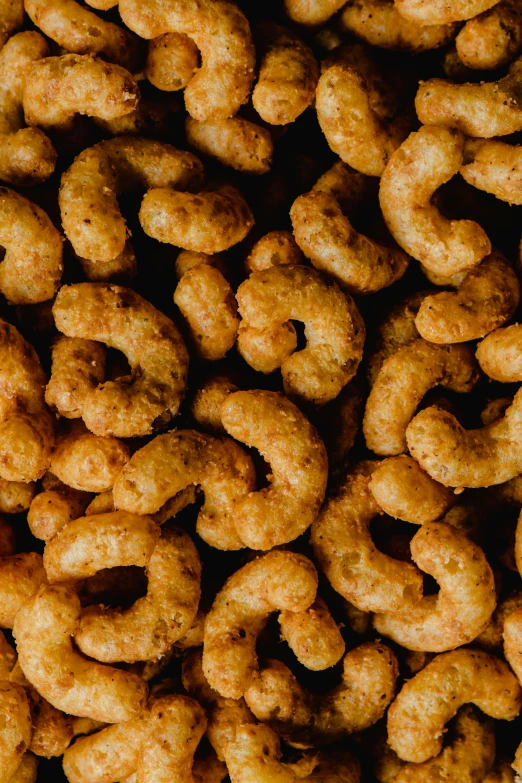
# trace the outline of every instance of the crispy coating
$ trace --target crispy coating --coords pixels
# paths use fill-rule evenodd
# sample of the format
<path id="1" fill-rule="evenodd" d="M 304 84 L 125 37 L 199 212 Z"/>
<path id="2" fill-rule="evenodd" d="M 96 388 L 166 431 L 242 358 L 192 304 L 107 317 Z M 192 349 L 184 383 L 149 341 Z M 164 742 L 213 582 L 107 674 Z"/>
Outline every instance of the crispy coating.
<path id="1" fill-rule="evenodd" d="M 274 147 L 270 132 L 263 127 L 238 116 L 227 119 L 200 121 L 196 120 L 189 116 L 186 121 L 185 128 L 186 138 L 189 144 L 199 152 L 215 159 L 224 165 L 247 174 L 264 174 L 270 170 L 273 155 Z"/>
<path id="2" fill-rule="evenodd" d="M 311 561 L 301 555 L 285 551 L 274 551 L 244 565 L 230 577 L 217 595 L 205 621 L 203 656 L 203 671 L 211 687 L 224 697 L 239 699 L 253 682 L 258 670 L 258 664 L 255 644 L 272 611 L 286 610 L 299 612 L 307 609 L 315 599 L 317 587 L 317 573 Z"/>
<path id="3" fill-rule="evenodd" d="M 483 230 L 476 222 L 467 220 L 447 220 L 432 202 L 432 196 L 438 188 L 457 174 L 463 161 L 464 139 L 461 133 L 455 130 L 439 127 L 422 127 L 419 131 L 410 135 L 392 156 L 381 178 L 379 196 L 381 208 L 388 228 L 400 246 L 432 272 L 446 277 L 474 268 L 491 250 L 491 243 Z"/>
<path id="4" fill-rule="evenodd" d="M 17 615 L 14 630 L 20 665 L 27 678 L 43 697 L 54 706 L 69 714 L 109 722 L 120 722 L 138 716 L 146 702 L 147 686 L 140 677 L 87 659 L 72 648 L 72 637 L 77 629 L 80 616 L 80 603 L 73 589 L 69 586 L 57 584 L 41 588 L 33 598 L 26 602 Z"/>
<path id="5" fill-rule="evenodd" d="M 516 783 L 515 773 L 509 760 L 505 759 L 501 759 L 497 761 L 487 775 L 483 779 L 483 783 Z"/>
<path id="6" fill-rule="evenodd" d="M 494 653 L 498 653 L 502 652 L 503 640 L 504 623 L 507 617 L 515 611 L 522 608 L 522 592 L 516 592 L 500 600 L 488 624 L 484 630 L 475 640 L 475 644 L 489 652 Z"/>
<path id="7" fill-rule="evenodd" d="M 20 608 L 47 580 L 41 555 L 34 552 L 21 553 L 0 558 L 0 628 L 12 628 L 16 614 Z"/>
<path id="8" fill-rule="evenodd" d="M 4 479 L 0 479 L 0 514 L 16 514 L 28 510 L 34 497 L 36 490 L 35 482 L 9 481 Z"/>
<path id="9" fill-rule="evenodd" d="M 337 12 L 344 4 L 344 0 L 313 0 L 313 3 L 308 0 L 284 0 L 284 6 L 287 16 L 296 23 L 312 27 L 319 25 L 325 22 Z"/>
<path id="10" fill-rule="evenodd" d="M 281 611 L 279 617 L 279 624 L 282 638 L 287 641 L 300 663 L 310 670 L 320 671 L 335 665 L 343 657 L 345 650 L 345 644 L 339 629 L 326 604 L 322 598 L 317 597 L 315 602 L 307 609 L 301 612 L 294 612 L 286 610 Z"/>
<path id="11" fill-rule="evenodd" d="M 426 761 L 440 752 L 445 725 L 463 704 L 470 702 L 494 719 L 511 720 L 519 713 L 522 700 L 522 691 L 515 677 L 503 661 L 484 652 L 467 648 L 456 650 L 437 656 L 423 669 L 404 685 L 388 711 L 388 741 L 394 751 L 404 760 L 419 763 Z"/>
<path id="12" fill-rule="evenodd" d="M 251 448 L 255 448 L 270 466 L 269 486 L 240 498 L 233 512 L 234 523 L 238 534 L 243 543 L 252 549 L 267 550 L 294 540 L 311 525 L 321 506 L 325 494 L 328 470 L 326 450 L 315 429 L 296 406 L 281 393 L 259 390 L 233 392 L 224 401 L 221 408 L 222 423 L 229 435 Z"/>
<path id="13" fill-rule="evenodd" d="M 289 265 L 298 265 L 302 263 L 303 258 L 300 250 L 291 232 L 283 230 L 276 230 L 268 232 L 255 243 L 245 261 L 245 267 L 248 274 L 255 272 L 262 271 L 274 266 Z"/>
<path id="14" fill-rule="evenodd" d="M 306 256 L 316 268 L 331 275 L 343 289 L 355 294 L 372 294 L 395 283 L 405 272 L 408 265 L 408 256 L 400 249 L 386 247 L 355 231 L 348 218 L 342 212 L 339 203 L 333 195 L 320 191 L 312 191 L 298 197 L 291 207 L 290 213 L 296 242 Z"/>
<path id="15" fill-rule="evenodd" d="M 52 345 L 52 365 L 51 376 L 46 388 L 45 397 L 47 404 L 61 416 L 70 419 L 81 418 L 84 406 L 90 394 L 104 381 L 106 364 L 106 352 L 103 345 L 92 340 L 67 337 L 61 337 Z"/>
<path id="16" fill-rule="evenodd" d="M 24 19 L 24 5 L 23 0 L 8 0 L 2 4 L 0 16 L 0 48 L 4 46 L 13 33 L 22 26 Z"/>
<path id="17" fill-rule="evenodd" d="M 221 272 L 226 278 L 230 271 L 227 264 L 225 254 L 217 254 L 209 255 L 205 253 L 189 250 L 180 250 L 176 258 L 174 268 L 176 280 L 180 280 L 187 271 L 201 264 L 208 264 L 213 266 Z"/>
<path id="18" fill-rule="evenodd" d="M 516 324 L 493 331 L 479 343 L 476 354 L 481 368 L 491 379 L 505 383 L 517 382 L 522 380 L 522 325 Z"/>
<path id="19" fill-rule="evenodd" d="M 228 376 L 222 375 L 217 375 L 209 378 L 195 393 L 191 404 L 191 412 L 194 419 L 203 429 L 208 430 L 214 433 L 225 434 L 225 430 L 222 423 L 221 416 L 221 408 L 222 404 L 228 395 L 234 392 L 238 391 L 238 387 Z"/>
<path id="20" fill-rule="evenodd" d="M 375 180 L 356 170 L 339 160 L 329 169 L 323 173 L 312 187 L 312 191 L 321 191 L 329 194 L 336 199 L 343 213 L 349 216 L 356 212 L 368 202 L 373 194 Z"/>
<path id="21" fill-rule="evenodd" d="M 370 478 L 378 463 L 366 461 L 360 463 L 353 471 L 348 473 L 340 485 L 327 500 L 312 527 L 311 540 L 317 562 L 335 590 L 362 611 L 392 612 L 408 608 L 420 600 L 422 593 L 422 576 L 415 566 L 395 559 L 379 551 L 372 540 L 369 529 L 370 523 L 381 511 L 371 492 L 369 485 Z"/>
<path id="22" fill-rule="evenodd" d="M 286 28 L 272 23 L 264 22 L 257 26 L 258 48 L 260 59 L 258 80 L 252 94 L 252 102 L 255 109 L 264 121 L 273 125 L 286 125 L 295 121 L 312 102 L 319 77 L 319 67 L 310 48 L 303 43 L 296 35 Z"/>
<path id="23" fill-rule="evenodd" d="M 493 194 L 498 198 L 511 204 L 522 205 L 522 147 L 510 145 L 500 141 L 477 139 L 467 139 L 465 143 L 463 163 L 459 172 L 468 183 L 479 189 Z"/>
<path id="24" fill-rule="evenodd" d="M 469 20 L 457 36 L 455 43 L 460 60 L 469 68 L 484 70 L 498 68 L 508 64 L 520 50 L 522 46 L 522 10 L 517 0 L 502 0 L 492 8 L 474 18 Z"/>
<path id="25" fill-rule="evenodd" d="M 184 89 L 193 77 L 199 63 L 199 55 L 197 47 L 193 40 L 183 33 L 172 32 L 163 34 L 149 41 L 146 61 L 144 69 L 145 76 L 158 89 L 169 92 Z"/>
<path id="26" fill-rule="evenodd" d="M 391 638 L 403 647 L 413 650 L 431 652 L 443 652 L 471 642 L 485 627 L 489 621 L 496 604 L 496 598 L 493 574 L 482 550 L 463 533 L 455 528 L 442 522 L 433 522 L 424 525 L 413 538 L 410 545 L 412 558 L 422 571 L 434 577 L 440 585 L 440 591 L 435 595 L 424 596 L 420 602 L 402 612 L 378 614 L 374 615 L 374 626 L 377 632 Z"/>
<path id="27" fill-rule="evenodd" d="M 128 232 L 116 198 L 126 193 L 146 190 L 151 187 L 171 187 L 183 190 L 196 187 L 202 182 L 203 168 L 199 160 L 191 153 L 178 150 L 170 145 L 148 139 L 125 137 L 119 137 L 97 144 L 82 151 L 62 177 L 59 198 L 63 228 L 75 251 L 80 258 L 107 263 L 125 251 Z"/>
<path id="28" fill-rule="evenodd" d="M 397 7 L 392 0 L 350 0 L 343 9 L 340 15 L 340 24 L 342 29 L 355 35 L 369 44 L 386 49 L 417 53 L 437 48 L 449 42 L 454 34 L 454 26 L 450 24 L 435 24 L 424 26 L 414 21 L 408 20 L 398 12 Z"/>
<path id="29" fill-rule="evenodd" d="M 36 538 L 46 541 L 50 540 L 64 527 L 73 520 L 81 517 L 90 501 L 90 495 L 65 486 L 58 482 L 58 486 L 37 493 L 31 502 L 27 517 L 30 530 Z"/>
<path id="30" fill-rule="evenodd" d="M 196 354 L 205 360 L 215 361 L 223 358 L 235 343 L 239 324 L 236 299 L 228 282 L 218 269 L 207 263 L 203 263 L 190 269 L 183 275 L 174 292 L 174 302 L 180 310 L 187 323 L 190 335 Z"/>
<path id="31" fill-rule="evenodd" d="M 429 4 L 423 0 L 395 0 L 395 4 L 399 13 L 407 19 L 417 22 L 422 25 L 445 24 L 469 19 L 477 16 L 495 5 L 500 0 L 453 0 L 449 2 L 445 0 L 430 0 Z"/>
<path id="32" fill-rule="evenodd" d="M 19 186 L 37 184 L 46 180 L 53 172 L 56 164 L 57 154 L 50 140 L 40 129 L 24 127 L 22 101 L 26 75 L 33 62 L 49 54 L 49 48 L 44 38 L 36 31 L 27 31 L 14 36 L 4 45 L 0 52 L 0 175 L 3 181 Z M 15 7 L 17 0 L 6 0 L 2 7 Z M 0 20 L 0 45 L 2 45 L 2 24 Z"/>
<path id="33" fill-rule="evenodd" d="M 281 367 L 285 392 L 291 397 L 321 405 L 335 398 L 356 373 L 361 358 L 365 336 L 364 323 L 350 295 L 341 291 L 336 284 L 321 273 L 307 267 L 296 265 L 282 265 L 255 272 L 239 287 L 236 296 L 242 321 L 239 327 L 238 348 L 242 356 L 255 370 L 267 373 Z M 307 343 L 304 349 L 295 352 L 297 340 L 292 320 L 303 321 Z"/>
<path id="34" fill-rule="evenodd" d="M 131 289 L 103 283 L 85 283 L 61 287 L 53 307 L 53 313 L 57 328 L 67 336 L 95 340 L 123 352 L 131 368 L 131 374 L 97 386 L 84 400 L 82 416 L 89 430 L 100 436 L 132 437 L 151 433 L 158 418 L 164 425 L 177 413 L 185 388 L 188 366 L 187 350 L 177 329 L 172 321 Z"/>
<path id="35" fill-rule="evenodd" d="M 47 758 L 61 756 L 69 745 L 73 737 L 72 719 L 43 699 L 27 680 L 17 663 L 11 674 L 11 681 L 24 687 L 29 701 L 32 723 L 32 735 L 29 750 L 36 755 Z"/>
<path id="36" fill-rule="evenodd" d="M 141 64 L 142 56 L 140 43 L 137 37 L 124 28 L 109 22 L 85 8 L 74 0 L 25 0 L 25 9 L 30 18 L 43 33 L 69 52 L 81 55 L 88 54 L 98 55 L 110 62 L 116 63 L 132 73 L 138 72 Z"/>
<path id="37" fill-rule="evenodd" d="M 444 292 L 426 297 L 421 304 L 414 323 L 422 337 L 433 343 L 446 344 L 465 342 L 483 337 L 506 323 L 514 314 L 520 300 L 520 286 L 516 275 L 511 266 L 501 254 L 494 250 L 479 266 L 467 273 L 455 292 Z"/>
<path id="38" fill-rule="evenodd" d="M 173 3 L 168 0 L 150 0 L 145 7 L 139 0 L 119 0 L 120 15 L 127 26 L 143 38 L 150 39 L 171 32 L 183 33 L 194 41 L 201 55 L 201 65 L 185 89 L 185 105 L 189 114 L 199 121 L 224 119 L 234 116 L 248 98 L 254 76 L 255 56 L 254 47 L 248 21 L 234 3 L 221 0 L 186 0 L 182 3 Z"/>
<path id="39" fill-rule="evenodd" d="M 2 717 L 2 731 L 0 739 L 0 783 L 10 783 L 20 765 L 25 752 L 29 746 L 31 738 L 31 719 L 28 701 L 24 689 L 9 682 L 5 679 L 0 679 L 0 713 Z"/>
<path id="40" fill-rule="evenodd" d="M 25 752 L 16 772 L 9 779 L 8 783 L 36 783 L 38 767 L 38 760 L 36 756 L 29 752 Z"/>
<path id="41" fill-rule="evenodd" d="M 204 191 L 195 195 L 168 188 L 154 187 L 147 192 L 141 204 L 139 215 L 140 222 L 145 233 L 161 242 L 171 244 L 186 249 L 209 254 L 218 253 L 228 249 L 244 239 L 254 224 L 254 219 L 249 206 L 239 191 L 231 185 L 224 185 L 213 191 Z"/>
<path id="42" fill-rule="evenodd" d="M 205 501 L 198 515 L 197 532 L 207 543 L 220 549 L 241 549 L 244 545 L 236 530 L 235 521 L 237 504 L 255 488 L 255 473 L 252 461 L 240 447 L 228 438 L 222 440 L 190 430 L 177 430 L 157 437 L 134 454 L 115 482 L 113 493 L 116 507 L 137 513 L 155 513 L 172 497 L 189 485 L 199 485 L 205 495 Z"/>
<path id="43" fill-rule="evenodd" d="M 522 669 L 521 662 L 522 640 L 522 607 L 517 607 L 504 617 L 503 633 L 504 645 L 504 655 L 517 677 L 519 682 L 522 682 Z"/>

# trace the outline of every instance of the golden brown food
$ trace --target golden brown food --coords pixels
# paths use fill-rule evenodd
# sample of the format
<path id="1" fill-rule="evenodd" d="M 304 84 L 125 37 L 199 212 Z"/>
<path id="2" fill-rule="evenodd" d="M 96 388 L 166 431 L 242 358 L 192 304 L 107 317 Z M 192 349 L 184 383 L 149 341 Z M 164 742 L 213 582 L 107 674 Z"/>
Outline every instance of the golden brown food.
<path id="1" fill-rule="evenodd" d="M 314 3 L 307 0 L 284 0 L 284 5 L 285 11 L 288 17 L 299 24 L 310 26 L 315 26 L 324 23 L 340 9 L 344 4 L 345 0 L 314 0 Z"/>
<path id="2" fill-rule="evenodd" d="M 326 448 L 330 469 L 334 468 L 342 462 L 353 447 L 361 425 L 365 399 L 364 392 L 364 385 L 360 376 L 356 376 L 340 393 L 336 398 L 321 409 L 315 421 Z"/>
<path id="3" fill-rule="evenodd" d="M 522 10 L 517 0 L 502 0 L 490 9 L 468 21 L 458 35 L 455 42 L 459 58 L 466 67 L 485 70 L 498 68 L 508 64 L 519 51 L 522 46 Z"/>
<path id="4" fill-rule="evenodd" d="M 454 0 L 450 3 L 445 0 L 431 0 L 429 4 L 421 0 L 395 0 L 395 4 L 400 14 L 406 18 L 424 25 L 443 24 L 470 19 L 496 5 L 500 0 Z"/>
<path id="5" fill-rule="evenodd" d="M 375 190 L 375 180 L 356 170 L 339 160 L 323 173 L 312 187 L 312 191 L 321 191 L 329 194 L 335 198 L 344 214 L 350 216 L 368 204 Z"/>
<path id="6" fill-rule="evenodd" d="M 36 538 L 47 541 L 53 538 L 69 522 L 82 516 L 91 499 L 91 495 L 68 487 L 53 476 L 53 482 L 49 481 L 47 486 L 32 499 L 27 517 L 28 524 L 32 533 Z M 53 475 L 48 473 L 45 478 Z"/>
<path id="7" fill-rule="evenodd" d="M 4 46 L 10 37 L 22 26 L 24 18 L 24 4 L 23 0 L 7 0 L 2 6 L 0 17 L 0 48 Z"/>
<path id="8" fill-rule="evenodd" d="M 504 622 L 508 616 L 518 609 L 522 608 L 522 593 L 518 591 L 499 601 L 490 621 L 484 630 L 475 640 L 475 644 L 489 652 L 498 653 L 502 651 L 503 641 Z"/>
<path id="9" fill-rule="evenodd" d="M 196 44 L 185 34 L 172 32 L 160 35 L 149 42 L 146 61 L 144 69 L 144 74 L 151 83 L 160 90 L 169 92 L 184 89 L 189 83 L 198 67 L 199 61 L 199 54 Z"/>
<path id="10" fill-rule="evenodd" d="M 498 198 L 511 204 L 522 205 L 522 147 L 510 145 L 500 141 L 477 139 L 467 139 L 465 143 L 463 164 L 460 169 L 460 173 L 467 182 L 477 188 L 493 194 Z"/>
<path id="11" fill-rule="evenodd" d="M 40 586 L 46 583 L 47 579 L 42 560 L 42 556 L 33 551 L 20 554 L 7 556 L 0 558 L 0 628 L 12 628 L 18 611 L 27 600 L 36 593 Z"/>
<path id="12" fill-rule="evenodd" d="M 301 612 L 294 612 L 286 610 L 281 611 L 279 615 L 279 624 L 282 638 L 287 642 L 302 665 L 313 671 L 321 671 L 335 665 L 343 657 L 345 650 L 345 645 L 339 627 L 330 613 L 328 607 L 322 598 L 317 597 L 315 602 L 307 609 Z"/>
<path id="13" fill-rule="evenodd" d="M 191 413 L 196 422 L 205 430 L 209 430 L 214 433 L 225 434 L 225 430 L 222 423 L 221 416 L 221 406 L 228 395 L 239 390 L 237 385 L 226 375 L 211 376 L 196 392 L 191 403 Z"/>
<path id="14" fill-rule="evenodd" d="M 522 681 L 521 650 L 522 652 L 522 608 L 518 607 L 504 616 L 503 634 L 504 644 L 504 655 L 509 664 L 520 682 Z"/>
<path id="15" fill-rule="evenodd" d="M 10 783 L 21 763 L 26 750 L 29 746 L 31 738 L 31 718 L 27 698 L 23 689 L 2 678 L 0 682 L 0 711 L 2 715 L 2 732 L 0 740 L 0 783 Z"/>
<path id="16" fill-rule="evenodd" d="M 16 772 L 9 779 L 8 783 L 35 783 L 37 779 L 38 763 L 37 757 L 31 753 L 26 751 L 24 754 Z"/>
<path id="17" fill-rule="evenodd" d="M 36 492 L 35 482 L 9 481 L 4 479 L 0 479 L 0 514 L 16 514 L 28 510 Z"/>
<path id="18" fill-rule="evenodd" d="M 106 349 L 101 343 L 86 339 L 67 337 L 59 337 L 52 346 L 52 364 L 51 375 L 45 391 L 45 397 L 47 404 L 61 416 L 70 419 L 81 418 L 84 406 L 93 389 L 104 381 L 106 365 Z"/>
<path id="19" fill-rule="evenodd" d="M 297 265 L 301 264 L 303 260 L 301 252 L 291 232 L 282 230 L 274 230 L 266 234 L 255 243 L 245 261 L 245 268 L 248 273 L 262 271 L 274 266 L 289 265 Z"/>
<path id="20" fill-rule="evenodd" d="M 241 117 L 236 117 L 211 121 L 198 121 L 188 116 L 185 125 L 185 130 L 188 143 L 200 153 L 216 159 L 222 164 L 247 174 L 265 174 L 271 168 L 273 153 L 273 142 L 269 131 Z"/>
<path id="21" fill-rule="evenodd" d="M 224 254 L 216 254 L 210 255 L 205 253 L 188 250 L 180 250 L 176 258 L 174 267 L 176 279 L 179 281 L 187 271 L 202 264 L 208 264 L 213 266 L 221 272 L 224 277 L 229 273 L 227 262 Z"/>
<path id="22" fill-rule="evenodd" d="M 480 342 L 477 349 L 476 356 L 484 373 L 494 380 L 506 383 L 517 382 L 522 379 L 522 327 L 519 323 L 493 331 Z"/>

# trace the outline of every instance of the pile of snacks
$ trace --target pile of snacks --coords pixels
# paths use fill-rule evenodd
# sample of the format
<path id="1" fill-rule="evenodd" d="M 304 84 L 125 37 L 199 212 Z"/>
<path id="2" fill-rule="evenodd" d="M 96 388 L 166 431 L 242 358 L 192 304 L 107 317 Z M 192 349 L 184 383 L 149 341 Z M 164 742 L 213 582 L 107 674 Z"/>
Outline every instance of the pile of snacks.
<path id="1" fill-rule="evenodd" d="M 3 0 L 0 4 L 0 475 L 0 783 L 221 783 L 458 783 L 513 783 L 522 773 L 522 501 L 522 326 L 520 319 L 522 141 L 522 0 L 84 0 Z"/>

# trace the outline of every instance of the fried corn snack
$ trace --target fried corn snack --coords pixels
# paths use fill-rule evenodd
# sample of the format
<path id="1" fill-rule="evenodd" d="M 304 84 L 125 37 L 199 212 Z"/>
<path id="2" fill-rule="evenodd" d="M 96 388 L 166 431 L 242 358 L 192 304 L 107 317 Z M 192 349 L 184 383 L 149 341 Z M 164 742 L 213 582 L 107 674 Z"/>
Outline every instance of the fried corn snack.
<path id="1" fill-rule="evenodd" d="M 432 0 L 429 5 L 421 0 L 395 0 L 395 4 L 399 13 L 407 19 L 417 22 L 422 25 L 445 24 L 470 19 L 496 5 L 500 0 L 455 0 L 450 4 L 444 0 Z"/>
<path id="2" fill-rule="evenodd" d="M 522 328 L 520 324 L 515 324 L 510 326 L 493 331 L 479 343 L 476 354 L 481 368 L 491 379 L 505 383 L 517 382 L 522 380 L 522 368 L 520 356 L 520 349 L 522 341 Z"/>
<path id="3" fill-rule="evenodd" d="M 35 552 L 27 552 L 20 554 L 12 555 L 0 558 L 0 628 L 12 628 L 18 611 L 29 598 L 35 594 L 42 584 L 46 584 L 47 580 L 41 555 Z"/>
<path id="4" fill-rule="evenodd" d="M 291 265 L 297 265 L 301 264 L 303 260 L 301 252 L 291 232 L 280 230 L 275 230 L 266 234 L 255 243 L 245 261 L 245 268 L 248 273 L 263 271 L 274 266 Z"/>
<path id="5" fill-rule="evenodd" d="M 24 5 L 23 0 L 10 0 L 2 6 L 0 18 L 0 48 L 3 47 L 10 37 L 22 26 L 24 18 Z"/>
<path id="6" fill-rule="evenodd" d="M 344 0 L 321 0 L 311 3 L 307 0 L 284 0 L 284 5 L 285 11 L 288 17 L 299 24 L 310 26 L 314 26 L 319 25 L 327 21 L 344 5 Z"/>
<path id="7" fill-rule="evenodd" d="M 279 624 L 282 638 L 288 643 L 300 663 L 307 668 L 314 671 L 319 671 L 329 668 L 339 662 L 345 651 L 345 644 L 339 628 L 323 599 L 318 596 L 315 602 L 303 612 L 294 612 L 286 610 L 281 611 L 279 615 Z"/>
<path id="8" fill-rule="evenodd" d="M 10 481 L 4 479 L 0 479 L 0 514 L 16 514 L 28 510 L 36 492 L 36 487 L 34 482 Z"/>
<path id="9" fill-rule="evenodd" d="M 522 184 L 522 148 L 494 140 L 476 139 L 467 139 L 465 143 L 463 164 L 459 172 L 468 183 L 479 189 L 493 194 L 498 198 L 511 204 L 522 204 L 521 188 Z"/>
<path id="10" fill-rule="evenodd" d="M 92 340 L 62 336 L 56 340 L 52 347 L 52 363 L 51 376 L 46 388 L 45 397 L 47 404 L 61 416 L 70 419 L 81 418 L 84 406 L 93 389 L 104 381 L 106 365 L 106 351 L 103 345 Z"/>
<path id="11" fill-rule="evenodd" d="M 455 42 L 459 58 L 466 67 L 485 70 L 498 68 L 508 64 L 518 53 L 522 46 L 522 11 L 516 0 L 502 0 L 490 9 L 469 20 L 457 36 Z"/>
<path id="12" fill-rule="evenodd" d="M 182 33 L 171 32 L 163 34 L 149 41 L 146 61 L 144 71 L 146 78 L 158 89 L 169 92 L 184 89 L 189 83 L 198 67 L 199 61 L 199 53 L 196 45 L 191 38 Z"/>
<path id="13" fill-rule="evenodd" d="M 225 375 L 216 375 L 209 378 L 196 392 L 192 400 L 191 407 L 191 413 L 196 422 L 205 430 L 222 435 L 226 434 L 221 418 L 221 407 L 227 396 L 232 393 L 238 391 L 238 387 L 235 384 L 232 379 Z"/>
<path id="14" fill-rule="evenodd" d="M 200 153 L 218 160 L 222 164 L 247 174 L 264 174 L 270 170 L 273 156 L 273 142 L 270 132 L 263 127 L 238 116 L 226 119 L 199 121 L 189 116 L 186 121 L 185 128 L 188 143 Z"/>
<path id="15" fill-rule="evenodd" d="M 48 488 L 45 488 L 32 499 L 27 517 L 28 524 L 32 533 L 36 538 L 46 541 L 50 540 L 64 527 L 71 521 L 82 516 L 91 499 L 91 495 L 74 489 L 65 485 L 53 476 L 53 480 L 48 482 Z M 47 474 L 45 478 L 49 477 L 53 474 Z"/>
<path id="16" fill-rule="evenodd" d="M 25 692 L 21 687 L 14 685 L 5 679 L 0 679 L 0 709 L 2 716 L 3 727 L 0 742 L 0 783 L 10 783 L 20 766 L 31 739 L 31 719 L 28 701 Z"/>

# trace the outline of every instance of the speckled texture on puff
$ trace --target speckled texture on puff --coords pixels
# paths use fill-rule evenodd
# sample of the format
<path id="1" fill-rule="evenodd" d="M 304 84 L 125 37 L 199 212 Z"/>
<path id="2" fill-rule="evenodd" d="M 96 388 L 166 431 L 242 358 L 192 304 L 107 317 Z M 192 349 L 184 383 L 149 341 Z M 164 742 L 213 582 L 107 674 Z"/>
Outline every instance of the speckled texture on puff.
<path id="1" fill-rule="evenodd" d="M 261 126 L 240 117 L 210 121 L 198 121 L 188 116 L 185 125 L 185 130 L 187 142 L 200 153 L 216 159 L 224 165 L 244 173 L 261 175 L 269 171 L 271 167 L 274 148 L 270 132 Z"/>
<path id="2" fill-rule="evenodd" d="M 500 0 L 453 0 L 449 2 L 445 0 L 432 0 L 428 3 L 423 0 L 394 0 L 399 13 L 405 17 L 422 25 L 445 24 L 470 19 L 494 6 Z"/>
<path id="3" fill-rule="evenodd" d="M 460 173 L 469 184 L 481 190 L 485 191 L 510 204 L 522 205 L 522 147 L 494 140 L 467 139 L 465 143 L 463 164 L 460 169 Z"/>

